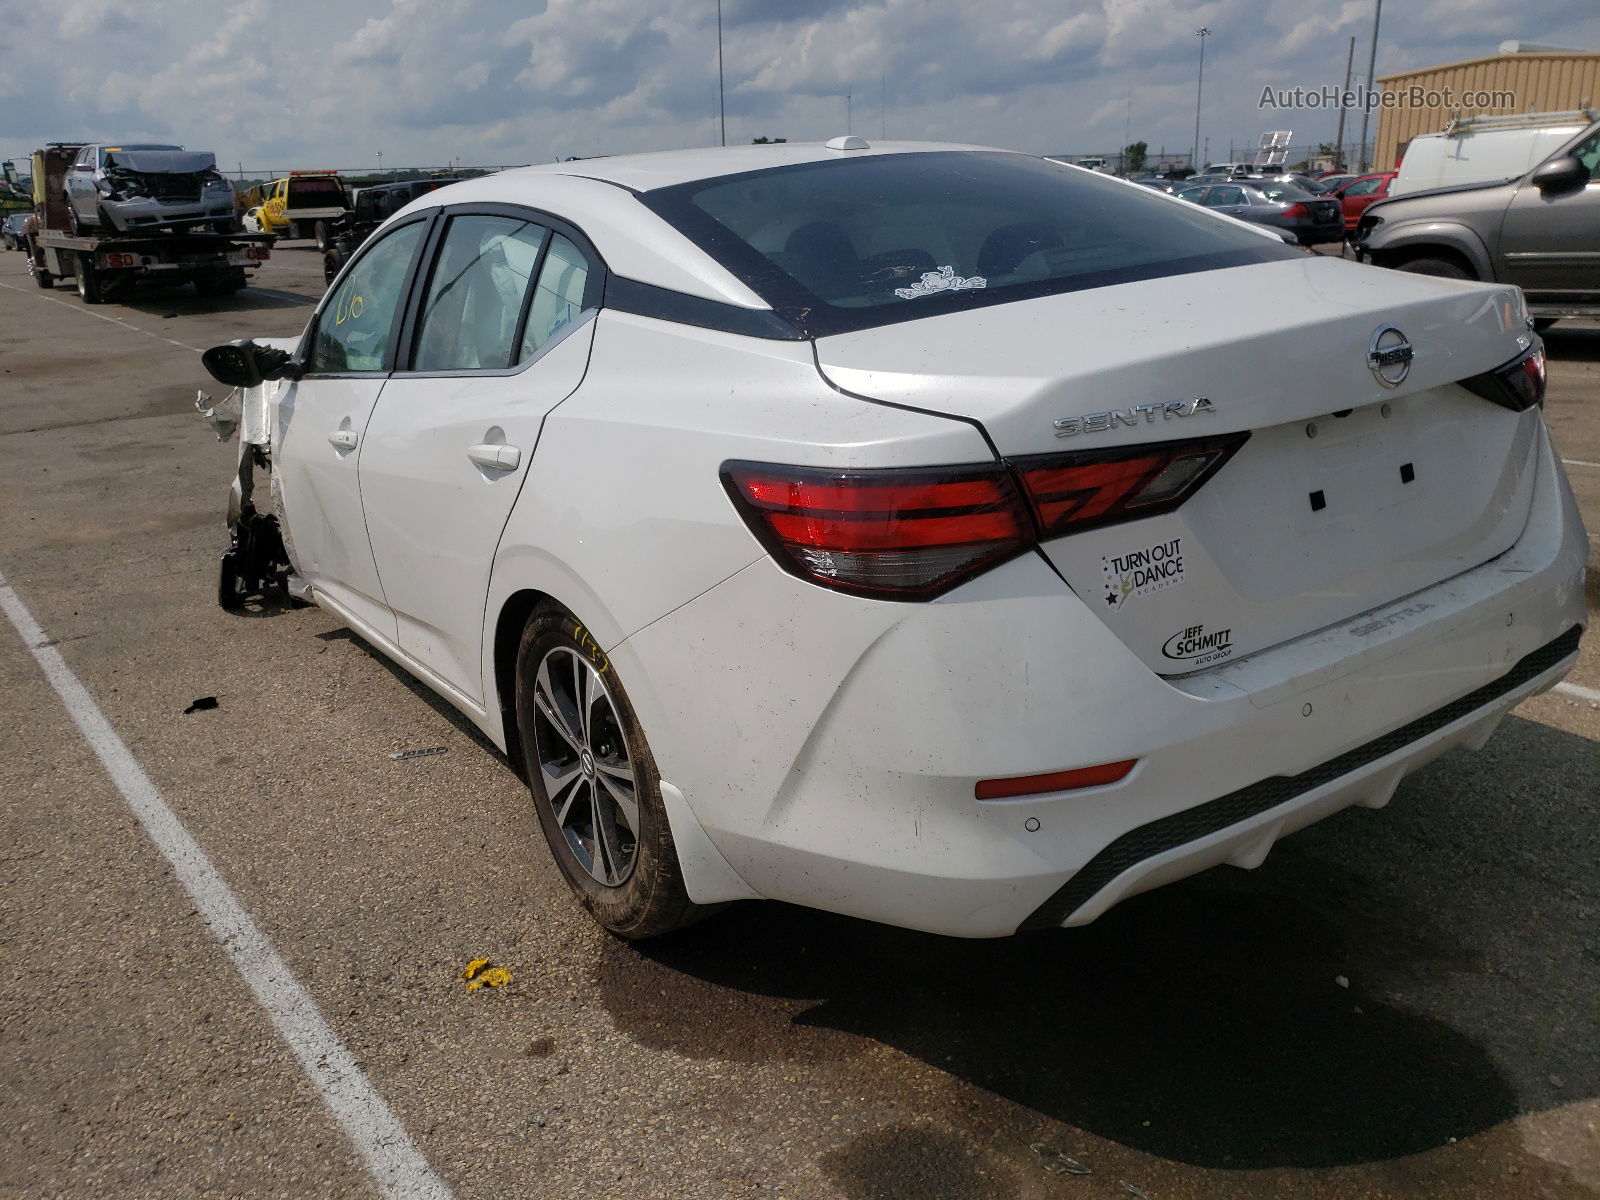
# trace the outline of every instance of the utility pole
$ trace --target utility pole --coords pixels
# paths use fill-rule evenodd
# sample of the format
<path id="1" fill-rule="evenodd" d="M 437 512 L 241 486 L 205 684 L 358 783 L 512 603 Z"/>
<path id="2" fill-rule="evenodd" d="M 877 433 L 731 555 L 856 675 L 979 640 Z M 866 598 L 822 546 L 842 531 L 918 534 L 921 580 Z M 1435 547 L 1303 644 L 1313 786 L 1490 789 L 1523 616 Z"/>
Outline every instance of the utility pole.
<path id="1" fill-rule="evenodd" d="M 1374 21 L 1367 76 L 1367 89 L 1368 95 L 1363 97 L 1363 110 L 1360 153 L 1361 161 L 1360 171 L 1365 175 L 1371 168 L 1367 144 L 1371 93 L 1375 91 L 1375 62 L 1381 16 L 1382 0 L 1375 0 Z"/>
<path id="2" fill-rule="evenodd" d="M 1199 68 L 1197 78 L 1197 90 L 1195 131 L 1191 163 L 1191 169 L 1198 172 L 1201 168 L 1200 157 L 1201 149 L 1200 128 L 1205 38 L 1211 34 L 1209 28 L 1203 27 L 1195 31 L 1200 41 Z"/>
<path id="3" fill-rule="evenodd" d="M 726 147 L 725 106 L 725 99 L 723 57 L 722 10 L 721 0 L 717 0 L 717 47 L 719 118 L 719 145 Z"/>
<path id="4" fill-rule="evenodd" d="M 1341 95 L 1335 145 L 1336 169 L 1341 172 L 1345 171 L 1346 165 L 1343 146 L 1346 116 L 1346 108 Z M 1344 92 L 1349 93 L 1356 39 L 1353 35 L 1350 39 L 1347 57 L 1347 65 L 1344 83 Z"/>
<path id="5" fill-rule="evenodd" d="M 852 124 L 852 89 L 847 86 L 847 116 L 845 126 L 845 133 L 851 132 Z"/>
<path id="6" fill-rule="evenodd" d="M 887 140 L 886 127 L 886 73 L 880 73 L 880 136 L 881 140 Z"/>

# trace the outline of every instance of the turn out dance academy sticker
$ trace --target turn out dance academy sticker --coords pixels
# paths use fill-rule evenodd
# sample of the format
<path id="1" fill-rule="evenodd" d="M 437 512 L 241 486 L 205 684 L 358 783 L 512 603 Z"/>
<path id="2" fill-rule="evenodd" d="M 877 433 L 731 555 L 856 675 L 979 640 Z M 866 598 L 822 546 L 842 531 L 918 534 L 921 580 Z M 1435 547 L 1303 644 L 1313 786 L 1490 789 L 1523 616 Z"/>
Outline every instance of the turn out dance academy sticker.
<path id="1" fill-rule="evenodd" d="M 1151 546 L 1118 555 L 1101 556 L 1106 589 L 1106 603 L 1113 610 L 1119 609 L 1129 599 L 1177 585 L 1184 581 L 1184 565 L 1180 538 L 1174 538 Z"/>

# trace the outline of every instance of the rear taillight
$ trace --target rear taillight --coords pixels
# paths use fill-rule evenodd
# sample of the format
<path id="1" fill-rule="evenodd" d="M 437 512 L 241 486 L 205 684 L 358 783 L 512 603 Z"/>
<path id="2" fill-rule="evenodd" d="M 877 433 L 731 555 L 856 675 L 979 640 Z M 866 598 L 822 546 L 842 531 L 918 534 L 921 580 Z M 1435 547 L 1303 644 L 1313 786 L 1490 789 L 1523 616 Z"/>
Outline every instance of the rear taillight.
<path id="1" fill-rule="evenodd" d="M 1108 524 L 1160 514 L 1178 507 L 1206 482 L 1248 438 L 1248 432 L 1216 438 L 1181 441 L 1155 446 L 1025 457 L 1011 460 L 1042 536 L 1047 538 Z"/>
<path id="2" fill-rule="evenodd" d="M 1009 475 L 1001 464 L 929 469 L 834 470 L 730 461 L 721 471 L 726 489 L 748 525 L 783 568 L 804 579 L 843 591 L 895 599 L 928 599 L 1030 547 L 1034 533 Z"/>
<path id="3" fill-rule="evenodd" d="M 1287 217 L 1304 217 L 1308 215 L 1308 211 L 1306 207 L 1303 203 L 1294 203 L 1284 210 L 1283 215 Z"/>
<path id="4" fill-rule="evenodd" d="M 722 472 L 723 483 L 745 522 L 784 569 L 804 579 L 838 590 L 888 599 L 927 600 L 1036 545 L 1039 539 L 1168 512 L 1183 503 L 1248 439 L 1245 433 L 1145 447 L 1018 458 L 1007 463 L 935 468 L 838 470 L 747 462 L 726 462 Z"/>
<path id="5" fill-rule="evenodd" d="M 1536 339 L 1532 347 L 1508 363 L 1491 371 L 1460 381 L 1461 386 L 1490 401 L 1517 412 L 1542 404 L 1546 388 L 1546 362 L 1543 344 Z"/>

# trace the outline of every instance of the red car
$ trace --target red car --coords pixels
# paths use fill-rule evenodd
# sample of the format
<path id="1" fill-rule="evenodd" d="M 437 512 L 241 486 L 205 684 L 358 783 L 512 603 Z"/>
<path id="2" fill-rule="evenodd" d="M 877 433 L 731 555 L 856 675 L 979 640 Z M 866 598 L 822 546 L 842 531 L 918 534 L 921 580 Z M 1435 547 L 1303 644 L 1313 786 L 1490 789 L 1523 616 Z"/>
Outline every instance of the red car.
<path id="1" fill-rule="evenodd" d="M 1387 196 L 1392 180 L 1398 175 L 1395 170 L 1359 176 L 1346 182 L 1334 189 L 1331 195 L 1339 200 L 1343 210 L 1344 222 L 1347 232 L 1355 229 L 1361 214 L 1371 203 Z"/>

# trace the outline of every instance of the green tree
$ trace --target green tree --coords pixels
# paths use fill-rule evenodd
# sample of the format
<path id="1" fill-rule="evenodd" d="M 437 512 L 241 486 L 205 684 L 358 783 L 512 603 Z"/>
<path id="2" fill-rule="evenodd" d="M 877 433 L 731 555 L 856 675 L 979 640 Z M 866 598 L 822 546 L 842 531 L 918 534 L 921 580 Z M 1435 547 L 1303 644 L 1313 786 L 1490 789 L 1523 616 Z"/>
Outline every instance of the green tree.
<path id="1" fill-rule="evenodd" d="M 782 144 L 787 142 L 787 138 L 771 138 L 764 136 L 760 136 L 752 139 L 752 144 Z"/>
<path id="2" fill-rule="evenodd" d="M 1147 143 L 1139 140 L 1124 147 L 1123 151 L 1124 171 L 1130 174 L 1142 171 L 1146 164 L 1148 149 Z"/>
<path id="3" fill-rule="evenodd" d="M 1324 142 L 1319 144 L 1317 151 L 1317 157 L 1330 159 L 1336 171 L 1345 171 L 1345 162 L 1341 147 L 1337 147 L 1329 143 Z"/>

